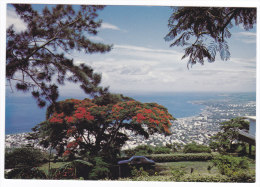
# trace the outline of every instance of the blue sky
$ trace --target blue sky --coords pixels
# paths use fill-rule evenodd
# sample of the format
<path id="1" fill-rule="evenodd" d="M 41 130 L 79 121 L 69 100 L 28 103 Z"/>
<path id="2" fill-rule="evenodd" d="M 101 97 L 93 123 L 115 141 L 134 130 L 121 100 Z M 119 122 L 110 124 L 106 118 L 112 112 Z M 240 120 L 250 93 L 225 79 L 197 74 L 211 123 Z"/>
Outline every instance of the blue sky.
<path id="1" fill-rule="evenodd" d="M 104 20 L 97 36 L 91 36 L 91 40 L 113 45 L 113 50 L 105 54 L 100 54 L 88 55 L 74 51 L 68 57 L 73 58 L 75 64 L 85 63 L 92 66 L 96 72 L 102 73 L 102 85 L 109 86 L 111 91 L 127 94 L 128 93 L 135 93 L 139 94 L 148 93 L 181 92 L 250 92 L 256 91 L 256 28 L 249 31 L 245 31 L 239 26 L 231 29 L 232 36 L 229 40 L 229 45 L 231 56 L 230 61 L 221 61 L 218 57 L 214 63 L 206 63 L 203 67 L 199 64 L 195 65 L 191 68 L 187 69 L 187 59 L 181 60 L 183 53 L 183 48 L 169 48 L 170 42 L 165 42 L 164 37 L 168 32 L 167 23 L 172 11 L 170 7 L 162 6 L 107 6 L 104 10 L 100 11 L 99 18 Z M 16 16 L 12 8 L 8 6 L 7 15 L 7 26 L 13 23 L 18 31 L 25 29 L 26 25 Z M 67 84 L 61 91 L 62 95 L 69 95 L 78 90 L 80 91 L 76 93 L 82 94 L 77 85 Z M 34 8 L 41 9 L 40 5 L 35 5 Z"/>

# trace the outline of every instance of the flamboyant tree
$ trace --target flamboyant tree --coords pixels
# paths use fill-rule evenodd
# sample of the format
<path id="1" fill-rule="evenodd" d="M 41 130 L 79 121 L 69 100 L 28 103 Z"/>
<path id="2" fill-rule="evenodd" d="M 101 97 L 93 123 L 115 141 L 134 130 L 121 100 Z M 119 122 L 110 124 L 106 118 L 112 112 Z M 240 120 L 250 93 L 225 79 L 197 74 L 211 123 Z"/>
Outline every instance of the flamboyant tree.
<path id="1" fill-rule="evenodd" d="M 37 133 L 41 141 L 46 147 L 50 146 L 56 149 L 60 155 L 72 155 L 76 154 L 80 155 L 89 152 L 90 154 L 97 155 L 103 154 L 107 157 L 115 157 L 120 149 L 125 143 L 128 140 L 129 132 L 148 138 L 150 134 L 152 134 L 156 132 L 166 134 L 164 135 L 170 134 L 171 121 L 175 119 L 169 114 L 166 108 L 155 103 L 142 103 L 126 97 L 121 97 L 123 98 L 113 103 L 101 105 L 98 98 L 81 100 L 73 99 L 69 99 L 59 102 L 53 107 L 49 107 L 47 114 L 47 120 L 43 122 L 34 128 L 35 133 Z"/>
<path id="2" fill-rule="evenodd" d="M 91 36 L 96 35 L 101 24 L 101 20 L 98 20 L 98 11 L 102 10 L 105 6 L 77 6 L 67 5 L 45 6 L 42 11 L 36 10 L 29 4 L 12 4 L 16 12 L 26 25 L 26 30 L 21 32 L 15 31 L 14 27 L 10 26 L 7 30 L 6 69 L 6 77 L 12 89 L 13 82 L 18 90 L 31 93 L 36 99 L 38 106 L 43 107 L 48 102 L 51 104 L 56 102 L 59 94 L 57 85 L 63 85 L 67 80 L 75 83 L 79 83 L 81 88 L 88 94 L 99 94 L 107 91 L 107 88 L 103 88 L 98 86 L 101 80 L 101 75 L 94 72 L 92 68 L 83 64 L 79 65 L 75 65 L 72 58 L 66 55 L 73 51 L 83 52 L 87 54 L 94 53 L 103 53 L 111 50 L 111 46 L 100 43 L 96 43 L 90 40 Z"/>
<path id="3" fill-rule="evenodd" d="M 223 7 L 174 7 L 173 12 L 171 16 L 168 21 L 169 32 L 164 39 L 167 41 L 173 41 L 169 47 L 177 46 L 186 47 L 182 59 L 189 57 L 188 66 L 198 63 L 204 64 L 204 60 L 206 59 L 210 62 L 214 62 L 217 53 L 219 53 L 222 60 L 228 60 L 230 57 L 229 47 L 227 41 L 227 39 L 231 37 L 230 29 L 235 25 L 237 26 L 240 25 L 246 30 L 252 29 L 256 22 L 256 8 L 245 8 Z"/>

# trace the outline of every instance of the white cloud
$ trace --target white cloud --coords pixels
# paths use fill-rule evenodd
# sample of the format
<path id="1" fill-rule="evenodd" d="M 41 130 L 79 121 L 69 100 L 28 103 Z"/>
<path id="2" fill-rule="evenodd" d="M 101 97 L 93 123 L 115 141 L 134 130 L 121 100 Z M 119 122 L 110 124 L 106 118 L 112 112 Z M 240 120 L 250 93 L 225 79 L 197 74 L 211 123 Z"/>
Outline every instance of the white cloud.
<path id="1" fill-rule="evenodd" d="M 20 32 L 26 30 L 27 26 L 24 22 L 16 13 L 13 7 L 8 7 L 7 9 L 6 24 L 7 28 L 11 26 L 12 25 L 14 25 L 14 29 L 16 32 Z"/>
<path id="2" fill-rule="evenodd" d="M 105 29 L 118 30 L 122 30 L 120 28 L 114 25 L 109 23 L 103 22 L 101 25 L 101 29 Z"/>
<path id="3" fill-rule="evenodd" d="M 96 72 L 102 73 L 102 85 L 109 86 L 112 91 L 120 92 L 124 93 L 129 92 L 154 92 L 159 91 L 163 92 L 186 91 L 255 91 L 256 73 L 256 59 L 247 59 L 233 58 L 229 61 L 225 62 L 217 59 L 214 63 L 205 63 L 204 67 L 198 64 L 193 66 L 189 71 L 186 67 L 187 60 L 181 60 L 182 53 L 179 52 L 172 49 L 166 50 L 162 49 L 148 48 L 140 46 L 122 45 L 116 45 L 110 53 L 94 56 L 86 63 L 93 67 Z"/>
<path id="4" fill-rule="evenodd" d="M 104 40 L 104 39 L 98 36 L 89 36 L 88 38 L 91 40 L 103 42 Z"/>
<path id="5" fill-rule="evenodd" d="M 252 43 L 256 43 L 256 33 L 254 32 L 239 32 L 234 34 L 237 40 L 239 40 L 245 43 L 249 43 L 248 44 Z"/>

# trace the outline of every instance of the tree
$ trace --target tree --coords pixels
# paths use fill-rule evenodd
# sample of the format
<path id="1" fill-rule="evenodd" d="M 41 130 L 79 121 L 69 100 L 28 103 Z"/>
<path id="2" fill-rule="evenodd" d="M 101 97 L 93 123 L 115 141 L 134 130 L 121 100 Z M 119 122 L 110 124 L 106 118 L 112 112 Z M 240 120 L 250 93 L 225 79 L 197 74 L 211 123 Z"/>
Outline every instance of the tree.
<path id="1" fill-rule="evenodd" d="M 204 59 L 206 59 L 210 62 L 214 62 L 217 53 L 221 53 L 220 54 L 221 59 L 225 61 L 230 58 L 230 54 L 227 39 L 231 37 L 230 29 L 235 25 L 242 25 L 245 30 L 252 29 L 256 21 L 256 8 L 231 8 L 227 7 L 223 8 L 213 7 L 175 7 L 171 16 L 168 21 L 169 33 L 165 37 L 166 41 L 173 41 L 169 47 L 178 46 L 185 47 L 185 53 L 182 58 L 183 59 L 189 57 L 187 66 L 192 65 L 197 63 L 204 64 Z"/>
<path id="2" fill-rule="evenodd" d="M 22 167 L 31 168 L 38 166 L 43 163 L 46 163 L 48 159 L 48 155 L 44 152 L 38 149 L 31 148 L 25 147 L 21 147 L 23 148 L 16 148 L 10 151 L 6 151 L 5 156 L 5 169 L 9 169 Z"/>
<path id="3" fill-rule="evenodd" d="M 218 149 L 218 151 L 223 152 L 234 151 L 232 147 L 233 144 L 239 142 L 239 130 L 245 129 L 248 130 L 249 128 L 249 122 L 246 121 L 242 118 L 236 118 L 225 122 L 221 123 L 221 128 L 220 126 L 221 131 L 216 134 L 217 135 L 211 137 L 210 144 L 211 148 L 216 149 Z"/>
<path id="4" fill-rule="evenodd" d="M 33 9 L 30 4 L 12 4 L 16 12 L 28 27 L 24 32 L 16 32 L 11 25 L 7 30 L 6 70 L 6 77 L 9 82 L 12 90 L 11 82 L 15 82 L 17 90 L 31 93 L 36 99 L 39 107 L 45 106 L 47 101 L 51 104 L 55 103 L 59 95 L 58 89 L 58 85 L 63 85 L 67 80 L 76 83 L 80 83 L 80 87 L 88 94 L 92 95 L 107 92 L 108 88 L 103 88 L 98 86 L 101 80 L 101 75 L 94 72 L 92 68 L 83 64 L 78 66 L 73 64 L 73 59 L 69 58 L 67 54 L 74 50 L 89 54 L 98 52 L 103 53 L 111 50 L 111 46 L 93 42 L 89 39 L 91 35 L 96 35 L 101 24 L 101 20 L 96 20 L 98 16 L 97 12 L 105 7 L 103 6 L 81 6 L 77 9 L 70 5 L 57 5 L 50 9 L 46 6 L 41 13 Z"/>
<path id="5" fill-rule="evenodd" d="M 49 106 L 47 113 L 47 120 L 36 126 L 33 130 L 38 135 L 41 142 L 46 147 L 50 146 L 57 149 L 59 155 L 68 156 L 90 154 L 96 156 L 98 155 L 104 157 L 108 160 L 113 161 L 119 153 L 120 149 L 128 139 L 129 133 L 127 130 L 137 135 L 141 135 L 148 139 L 150 133 L 151 134 L 158 132 L 166 135 L 170 134 L 171 121 L 175 119 L 168 113 L 167 109 L 162 106 L 155 103 L 142 103 L 121 95 L 113 95 L 114 99 L 112 99 L 114 102 L 104 104 L 99 97 L 92 99 L 76 100 L 78 99 L 69 99 L 57 103 L 55 107 Z M 101 105 L 96 103 L 103 103 Z"/>

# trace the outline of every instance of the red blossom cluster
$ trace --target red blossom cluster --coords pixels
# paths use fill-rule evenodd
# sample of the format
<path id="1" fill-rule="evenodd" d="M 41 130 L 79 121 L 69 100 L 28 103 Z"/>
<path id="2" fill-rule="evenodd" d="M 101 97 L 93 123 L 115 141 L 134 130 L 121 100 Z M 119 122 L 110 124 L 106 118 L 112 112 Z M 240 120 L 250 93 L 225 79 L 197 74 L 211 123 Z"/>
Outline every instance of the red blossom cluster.
<path id="1" fill-rule="evenodd" d="M 72 153 L 74 149 L 76 149 L 80 142 L 82 142 L 82 138 L 77 129 L 78 128 L 82 128 L 82 124 L 86 125 L 97 122 L 98 123 L 103 122 L 101 123 L 115 124 L 121 123 L 122 121 L 126 122 L 130 124 L 135 124 L 137 123 L 146 125 L 150 128 L 159 130 L 161 132 L 168 134 L 170 133 L 169 129 L 172 124 L 171 124 L 170 120 L 174 120 L 174 119 L 163 106 L 151 103 L 142 103 L 133 100 L 120 102 L 114 105 L 100 106 L 94 103 L 89 99 L 80 100 L 74 99 L 69 99 L 62 102 L 67 103 L 72 103 L 71 112 L 70 110 L 69 115 L 65 116 L 64 113 L 53 113 L 49 120 L 50 123 L 64 123 L 64 128 L 66 129 L 68 137 L 73 137 L 76 139 L 72 142 L 69 142 L 66 150 L 62 156 L 66 156 Z"/>
<path id="2" fill-rule="evenodd" d="M 142 113 L 138 113 L 136 116 L 137 120 L 135 120 L 139 123 L 140 123 L 147 118 L 145 117 L 144 116 Z"/>
<path id="3" fill-rule="evenodd" d="M 78 146 L 78 142 L 76 141 L 71 141 L 73 142 L 69 142 L 67 145 L 67 149 L 74 149 Z"/>
<path id="4" fill-rule="evenodd" d="M 83 107 L 78 107 L 77 110 L 76 110 L 74 115 L 75 117 L 76 118 L 80 120 L 83 119 L 90 120 L 94 120 L 94 116 L 91 115 L 89 111 L 87 111 L 87 109 Z"/>
<path id="5" fill-rule="evenodd" d="M 66 150 L 63 154 L 64 157 L 70 155 L 71 153 L 71 151 L 70 150 Z"/>
<path id="6" fill-rule="evenodd" d="M 54 114 L 49 120 L 51 123 L 63 123 L 64 112 L 63 114 L 63 112 L 59 114 L 55 113 Z"/>
<path id="7" fill-rule="evenodd" d="M 71 126 L 67 131 L 67 136 L 70 136 L 76 132 L 77 130 L 75 126 Z"/>
<path id="8" fill-rule="evenodd" d="M 138 123 L 144 123 L 149 126 L 154 128 L 161 129 L 163 129 L 168 135 L 170 132 L 169 128 L 173 124 L 169 121 L 174 119 L 168 112 L 164 111 L 160 105 L 156 105 L 159 107 L 145 108 L 141 108 L 137 110 L 137 115 L 132 118 L 132 120 L 136 121 Z"/>

